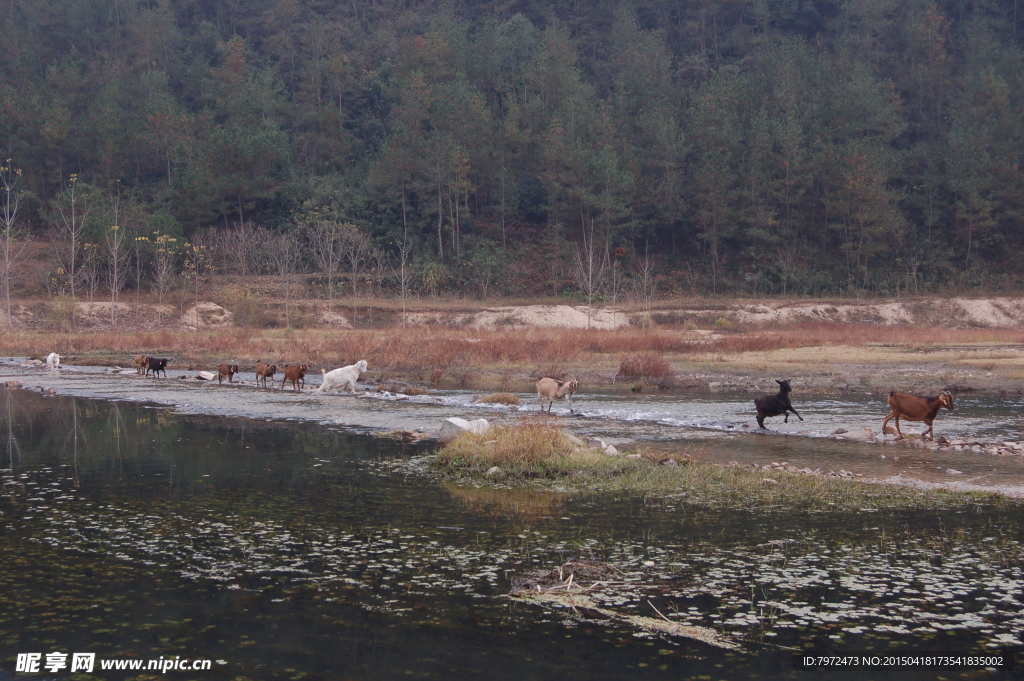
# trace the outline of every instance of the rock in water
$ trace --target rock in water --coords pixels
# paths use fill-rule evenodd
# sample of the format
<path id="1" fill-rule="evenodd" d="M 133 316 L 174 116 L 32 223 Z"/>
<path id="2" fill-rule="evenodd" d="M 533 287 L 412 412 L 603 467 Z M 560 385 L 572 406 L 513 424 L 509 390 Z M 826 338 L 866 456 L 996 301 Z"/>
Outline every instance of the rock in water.
<path id="1" fill-rule="evenodd" d="M 471 421 L 456 417 L 452 417 L 445 420 L 442 425 L 438 438 L 440 442 L 444 443 L 452 441 L 462 432 L 470 432 L 476 434 L 481 434 L 490 429 L 490 423 L 485 419 L 479 419 Z"/>

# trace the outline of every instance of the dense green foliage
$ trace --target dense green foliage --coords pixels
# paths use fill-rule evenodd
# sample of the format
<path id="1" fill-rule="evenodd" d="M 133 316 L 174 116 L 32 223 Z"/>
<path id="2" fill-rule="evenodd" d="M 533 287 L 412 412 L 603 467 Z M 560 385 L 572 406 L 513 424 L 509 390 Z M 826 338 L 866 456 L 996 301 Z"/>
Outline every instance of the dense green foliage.
<path id="1" fill-rule="evenodd" d="M 756 293 L 895 292 L 940 287 L 1015 287 L 1021 258 L 1024 211 L 1024 63 L 1016 0 L 709 0 L 693 3 L 540 0 L 417 2 L 405 0 L 42 0 L 6 3 L 0 12 L 0 142 L 22 175 L 33 230 L 55 221 L 53 205 L 73 172 L 99 196 L 119 193 L 141 232 L 193 230 L 247 220 L 283 231 L 324 209 L 363 230 L 394 255 L 408 242 L 416 267 L 442 286 L 474 284 L 491 292 L 560 292 L 550 260 L 569 257 L 587 233 L 628 273 L 643 253 L 656 254 L 664 282 L 709 292 Z"/>

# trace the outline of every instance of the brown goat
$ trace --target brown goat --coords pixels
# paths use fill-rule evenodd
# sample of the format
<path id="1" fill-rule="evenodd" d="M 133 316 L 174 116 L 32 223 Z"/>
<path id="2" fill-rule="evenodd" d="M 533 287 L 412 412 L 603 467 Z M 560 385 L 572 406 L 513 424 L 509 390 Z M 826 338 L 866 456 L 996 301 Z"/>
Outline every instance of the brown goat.
<path id="1" fill-rule="evenodd" d="M 304 389 L 304 377 L 309 365 L 302 364 L 297 366 L 285 365 L 283 375 L 281 389 L 284 389 L 286 381 L 292 381 L 294 390 L 299 390 L 299 382 Z"/>
<path id="2" fill-rule="evenodd" d="M 255 372 L 258 384 L 262 380 L 263 387 L 266 387 L 266 381 L 268 377 L 271 379 L 271 385 L 274 385 L 274 377 L 277 371 L 277 364 L 268 364 L 258 361 L 255 367 Z"/>
<path id="3" fill-rule="evenodd" d="M 922 421 L 929 427 L 922 433 L 922 437 L 929 436 L 934 440 L 933 427 L 933 422 L 940 408 L 944 407 L 951 411 L 954 409 L 954 400 L 952 394 L 946 391 L 935 397 L 921 397 L 906 393 L 899 393 L 892 391 L 888 399 L 888 403 L 891 408 L 891 413 L 883 420 L 882 429 L 883 434 L 889 420 L 894 418 L 898 440 L 903 438 L 899 423 L 901 417 L 909 421 Z"/>
<path id="4" fill-rule="evenodd" d="M 143 373 L 148 365 L 148 356 L 141 354 L 137 354 L 134 358 L 134 363 L 136 370 L 137 374 L 143 374 Z"/>
<path id="5" fill-rule="evenodd" d="M 233 383 L 233 375 L 239 372 L 239 368 L 238 364 L 230 365 L 226 363 L 221 363 L 218 367 L 218 383 L 222 383 L 223 377 L 227 376 L 229 380 L 229 383 Z"/>
<path id="6" fill-rule="evenodd" d="M 554 399 L 566 398 L 571 413 L 572 413 L 571 396 L 577 392 L 578 388 L 578 382 L 575 378 L 564 381 L 557 380 L 549 377 L 543 377 L 536 382 L 537 392 L 541 410 L 543 413 L 545 400 L 548 404 L 548 412 L 550 414 Z"/>

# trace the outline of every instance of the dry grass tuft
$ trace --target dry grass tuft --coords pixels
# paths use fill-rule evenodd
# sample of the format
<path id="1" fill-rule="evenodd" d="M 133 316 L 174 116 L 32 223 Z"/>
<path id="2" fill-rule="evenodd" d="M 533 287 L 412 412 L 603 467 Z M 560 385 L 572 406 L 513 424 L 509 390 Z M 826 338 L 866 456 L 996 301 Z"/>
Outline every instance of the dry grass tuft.
<path id="1" fill-rule="evenodd" d="M 621 361 L 616 379 L 627 380 L 641 379 L 646 384 L 667 387 L 674 383 L 675 373 L 670 364 L 660 356 L 650 353 L 642 353 L 625 356 Z"/>
<path id="2" fill-rule="evenodd" d="M 428 390 L 424 388 L 416 386 L 407 386 L 402 389 L 399 393 L 409 396 L 417 396 L 429 394 Z"/>
<path id="3" fill-rule="evenodd" d="M 481 403 L 495 404 L 512 405 L 520 405 L 521 403 L 519 396 L 511 393 L 493 393 L 477 400 Z"/>
<path id="4" fill-rule="evenodd" d="M 478 472 L 497 466 L 505 473 L 529 477 L 559 477 L 580 469 L 612 469 L 623 460 L 605 455 L 600 450 L 577 447 L 561 428 L 544 419 L 531 419 L 512 425 L 498 425 L 482 434 L 462 433 L 439 451 L 437 462 L 439 466 Z"/>

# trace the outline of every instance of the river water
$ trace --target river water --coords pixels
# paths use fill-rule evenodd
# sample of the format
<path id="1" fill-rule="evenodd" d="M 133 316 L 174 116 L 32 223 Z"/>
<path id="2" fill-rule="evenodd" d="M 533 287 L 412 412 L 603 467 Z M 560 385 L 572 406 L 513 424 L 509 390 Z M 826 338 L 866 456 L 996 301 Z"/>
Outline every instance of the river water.
<path id="1" fill-rule="evenodd" d="M 98 371 L 25 372 L 11 373 L 60 390 L 58 396 L 0 388 L 0 533 L 5 551 L 0 566 L 0 679 L 10 679 L 18 652 L 95 652 L 100 659 L 206 658 L 215 661 L 211 672 L 168 672 L 177 678 L 272 679 L 508 678 L 679 679 L 817 678 L 817 673 L 793 670 L 791 649 L 901 651 L 929 649 L 991 653 L 1020 647 L 1024 618 L 1024 513 L 1018 505 L 907 512 L 799 513 L 704 509 L 677 498 L 460 487 L 396 463 L 418 461 L 430 445 L 407 446 L 359 430 L 433 424 L 457 402 L 437 405 L 307 395 L 107 376 Z M 658 636 L 572 610 L 546 609 L 508 597 L 511 580 L 581 557 L 609 562 L 622 572 L 624 585 L 594 592 L 593 598 L 608 610 L 645 616 L 660 612 L 672 621 L 717 630 L 740 648 L 726 652 L 692 640 Z M 876 461 L 881 445 L 854 445 L 805 437 L 723 435 L 712 443 L 736 459 L 762 442 L 784 447 L 787 458 L 814 444 L 869 451 Z M 623 439 L 651 438 L 657 426 L 610 426 L 596 415 L 571 418 L 578 429 L 619 434 Z M 936 678 L 936 671 L 834 673 L 837 678 Z M 993 672 L 944 673 L 949 678 L 992 678 Z M 465 416 L 481 413 L 467 402 Z M 61 672 L 33 678 L 68 678 Z"/>
<path id="2" fill-rule="evenodd" d="M 909 443 L 864 443 L 837 440 L 831 435 L 840 429 L 855 432 L 869 426 L 877 433 L 889 408 L 882 396 L 865 394 L 822 396 L 793 393 L 793 402 L 805 421 L 790 416 L 788 424 L 778 417 L 765 421 L 771 432 L 761 432 L 754 420 L 753 396 L 746 394 L 664 394 L 594 393 L 584 386 L 571 414 L 563 399 L 554 409 L 568 430 L 585 437 L 599 437 L 619 447 L 643 444 L 678 450 L 711 462 L 767 465 L 778 463 L 825 472 L 846 470 L 859 478 L 954 489 L 995 491 L 1024 497 L 1024 456 L 996 456 L 983 452 L 921 449 Z M 20 366 L 21 357 L 0 361 L 0 381 L 16 380 L 33 389 L 55 389 L 57 394 L 167 405 L 177 413 L 316 422 L 364 433 L 399 430 L 436 432 L 446 417 L 508 420 L 540 413 L 535 394 L 521 393 L 522 406 L 512 408 L 475 402 L 481 394 L 470 391 L 438 391 L 415 397 L 385 393 L 360 392 L 358 396 L 256 388 L 253 374 L 241 373 L 237 385 L 179 379 L 187 373 L 173 370 L 166 379 L 142 378 L 133 373 L 115 374 L 103 367 L 66 367 L 54 373 L 45 368 Z M 967 394 L 958 396 L 955 412 L 941 411 L 934 427 L 937 435 L 985 443 L 1024 440 L 1024 398 Z M 905 434 L 922 432 L 922 423 L 902 423 Z M 309 375 L 308 386 L 319 386 L 320 375 Z"/>

